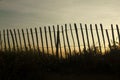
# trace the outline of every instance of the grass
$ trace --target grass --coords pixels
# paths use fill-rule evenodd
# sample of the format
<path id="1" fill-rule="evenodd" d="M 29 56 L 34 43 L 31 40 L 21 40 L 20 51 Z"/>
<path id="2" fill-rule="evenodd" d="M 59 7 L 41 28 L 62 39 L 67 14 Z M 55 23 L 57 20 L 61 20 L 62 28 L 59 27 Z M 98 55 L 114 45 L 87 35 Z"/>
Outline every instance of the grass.
<path id="1" fill-rule="evenodd" d="M 110 75 L 114 75 L 114 76 L 119 75 L 120 71 L 120 48 L 118 47 L 115 48 L 114 47 L 111 51 L 107 51 L 106 54 L 102 55 L 101 53 L 100 55 L 98 50 L 96 54 L 95 51 L 91 49 L 91 51 L 83 51 L 83 54 L 73 55 L 67 58 L 57 59 L 56 56 L 44 54 L 43 56 L 41 52 L 39 54 L 36 50 L 35 52 L 31 51 L 21 51 L 17 52 L 11 51 L 13 52 L 5 51 L 0 51 L 0 80 L 41 80 L 39 79 L 45 80 L 49 79 L 56 80 L 65 80 L 69 79 L 70 80 L 74 79 L 74 77 L 77 79 L 86 79 L 87 75 L 89 79 L 90 76 L 88 75 L 92 74 L 94 74 L 91 76 L 103 76 L 108 75 L 108 78 L 104 78 L 107 79 L 108 79 L 113 76 L 109 76 Z M 99 79 L 97 80 L 103 79 L 97 77 Z M 84 78 L 81 77 L 85 76 L 84 77 Z M 96 75 L 99 74 L 101 75 Z M 70 77 L 73 76 L 72 78 Z M 66 74 L 66 78 L 65 76 Z M 113 79 L 112 77 L 111 79 Z M 81 76 L 82 75 L 84 76 Z M 91 78 L 92 80 L 92 77 Z"/>

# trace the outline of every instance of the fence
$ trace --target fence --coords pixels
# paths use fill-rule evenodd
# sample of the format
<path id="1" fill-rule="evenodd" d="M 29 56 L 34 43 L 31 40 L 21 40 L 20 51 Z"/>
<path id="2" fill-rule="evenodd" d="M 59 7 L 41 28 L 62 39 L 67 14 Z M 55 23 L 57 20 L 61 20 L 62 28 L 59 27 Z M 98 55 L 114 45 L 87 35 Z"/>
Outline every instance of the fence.
<path id="1" fill-rule="evenodd" d="M 69 24 L 53 26 L 43 27 L 36 28 L 24 29 L 12 29 L 0 31 L 0 51 L 31 51 L 35 52 L 36 51 L 40 53 L 41 54 L 46 54 L 44 53 L 55 55 L 58 57 L 68 56 L 74 55 L 73 52 L 75 53 L 75 52 L 79 54 L 84 53 L 84 51 L 91 51 L 91 48 L 93 48 L 94 52 L 97 48 L 100 54 L 101 53 L 102 53 L 109 49 L 116 48 L 117 45 L 120 45 L 120 37 L 119 28 L 117 24 L 115 28 L 111 23 L 111 29 L 104 29 L 102 24 L 99 25 L 99 28 L 97 24 L 94 25 L 90 24 L 89 27 L 86 23 L 84 26 L 80 23 L 78 26 L 75 22 L 74 24 Z M 116 38 L 118 39 L 115 39 Z"/>

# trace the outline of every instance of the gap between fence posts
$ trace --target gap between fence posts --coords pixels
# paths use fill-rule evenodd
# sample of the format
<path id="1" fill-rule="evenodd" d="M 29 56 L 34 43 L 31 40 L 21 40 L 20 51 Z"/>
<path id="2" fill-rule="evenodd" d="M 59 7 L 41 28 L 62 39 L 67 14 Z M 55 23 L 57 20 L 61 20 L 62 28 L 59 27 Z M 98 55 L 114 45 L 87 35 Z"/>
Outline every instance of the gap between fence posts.
<path id="1" fill-rule="evenodd" d="M 11 51 L 10 41 L 9 36 L 9 30 L 7 28 L 7 34 L 8 46 L 8 50 Z"/>
<path id="2" fill-rule="evenodd" d="M 81 51 L 79 39 L 77 27 L 76 23 L 74 23 L 74 25 L 76 33 L 77 39 L 79 50 L 79 54 L 81 54 Z"/>

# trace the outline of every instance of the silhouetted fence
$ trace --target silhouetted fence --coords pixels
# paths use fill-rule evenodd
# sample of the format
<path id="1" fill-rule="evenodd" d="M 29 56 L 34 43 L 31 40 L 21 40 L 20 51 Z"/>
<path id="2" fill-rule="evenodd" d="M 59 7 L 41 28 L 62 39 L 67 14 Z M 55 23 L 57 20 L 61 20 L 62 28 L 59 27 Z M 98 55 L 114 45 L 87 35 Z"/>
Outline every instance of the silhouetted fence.
<path id="1" fill-rule="evenodd" d="M 99 53 L 101 54 L 105 52 L 109 49 L 112 50 L 112 48 L 115 48 L 120 45 L 120 36 L 118 24 L 117 26 L 116 24 L 114 28 L 112 24 L 110 29 L 104 29 L 102 24 L 98 25 L 96 24 L 94 25 L 90 24 L 89 27 L 86 23 L 84 26 L 80 23 L 78 26 L 75 22 L 74 24 L 72 24 L 66 25 L 68 24 L 62 25 L 60 27 L 60 25 L 49 27 L 51 26 L 46 27 L 42 28 L 44 27 L 25 29 L 16 29 L 9 29 L 1 31 L 0 32 L 0 51 L 33 51 L 35 54 L 36 52 L 42 55 L 46 54 L 50 55 L 55 55 L 59 58 L 60 56 L 62 59 L 63 55 L 65 57 L 70 57 L 71 55 L 75 55 L 84 53 L 89 52 Z"/>

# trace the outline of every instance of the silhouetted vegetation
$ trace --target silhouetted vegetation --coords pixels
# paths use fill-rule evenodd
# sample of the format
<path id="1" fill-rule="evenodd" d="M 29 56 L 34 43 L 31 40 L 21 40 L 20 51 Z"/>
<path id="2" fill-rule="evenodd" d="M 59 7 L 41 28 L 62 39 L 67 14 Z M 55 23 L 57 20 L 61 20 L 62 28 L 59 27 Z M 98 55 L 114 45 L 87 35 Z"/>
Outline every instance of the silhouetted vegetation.
<path id="1" fill-rule="evenodd" d="M 38 55 L 37 49 L 36 51 L 27 51 L 11 52 L 7 51 L 3 52 L 1 50 L 0 55 L 0 79 L 3 80 L 35 80 L 44 79 L 48 75 L 53 73 L 56 74 L 64 74 L 62 75 L 69 74 L 83 74 L 90 73 L 97 74 L 95 73 L 110 74 L 119 74 L 120 70 L 120 49 L 117 45 L 114 49 L 113 47 L 111 51 L 107 51 L 104 55 L 100 54 L 98 54 L 99 52 L 100 51 L 96 51 L 97 53 L 91 48 L 89 52 L 89 50 L 84 51 L 83 50 L 81 54 L 75 52 L 76 54 L 77 55 L 72 55 L 67 58 L 57 58 L 56 56 L 45 54 L 43 56 L 41 52 L 40 51 Z M 74 52 L 71 53 L 74 54 Z"/>
<path id="2" fill-rule="evenodd" d="M 55 37 L 52 38 L 50 26 L 49 28 L 50 42 L 49 44 L 48 39 L 47 29 L 48 28 L 44 27 L 44 39 L 43 36 L 43 32 L 40 26 L 40 34 L 38 34 L 37 29 L 36 27 L 35 30 L 35 34 L 31 27 L 30 31 L 29 32 L 27 28 L 26 30 L 26 34 L 22 28 L 22 33 L 21 35 L 19 29 L 18 30 L 18 36 L 15 34 L 17 34 L 15 28 L 13 33 L 11 29 L 10 31 L 10 35 L 9 36 L 9 31 L 7 29 L 7 36 L 4 29 L 3 32 L 3 37 L 0 31 L 0 80 L 40 80 L 40 79 L 44 80 L 48 79 L 52 77 L 52 80 L 56 80 L 55 78 L 57 78 L 57 80 L 60 80 L 63 78 L 59 78 L 64 75 L 63 80 L 67 80 L 64 76 L 70 77 L 72 77 L 69 75 L 78 75 L 76 79 L 85 79 L 81 76 L 79 75 L 84 75 L 85 78 L 89 80 L 90 79 L 86 77 L 90 75 L 90 74 L 97 75 L 102 74 L 105 78 L 104 74 L 118 76 L 120 72 L 120 37 L 118 25 L 116 25 L 118 36 L 119 41 L 117 43 L 115 39 L 113 25 L 111 25 L 112 37 L 111 37 L 113 42 L 111 44 L 110 37 L 108 31 L 108 29 L 103 29 L 103 28 L 101 23 L 100 25 L 102 29 L 98 29 L 96 24 L 95 23 L 95 28 L 97 39 L 94 39 L 94 38 L 92 26 L 91 24 L 90 27 L 91 36 L 89 36 L 88 31 L 86 23 L 85 26 L 86 36 L 87 46 L 85 40 L 85 35 L 83 32 L 82 24 L 80 24 L 81 34 L 81 38 L 79 35 L 79 29 L 78 29 L 76 24 L 74 24 L 74 28 L 73 30 L 75 31 L 76 39 L 73 35 L 72 28 L 70 28 L 72 38 L 74 47 L 74 50 L 72 50 L 69 39 L 70 35 L 68 37 L 68 33 L 67 24 L 65 24 L 65 30 L 64 30 L 62 25 L 61 27 L 62 29 L 60 33 L 59 26 L 58 24 L 57 27 L 57 31 L 56 33 L 55 28 L 53 25 L 53 30 L 54 36 Z M 99 33 L 101 33 L 97 30 L 100 30 L 102 34 L 103 43 L 104 47 L 102 47 L 102 44 L 101 39 Z M 103 30 L 105 30 L 106 31 L 106 35 L 107 41 L 105 41 L 104 32 Z M 83 46 L 81 49 L 81 43 L 80 37 L 82 40 L 83 38 Z M 90 45 L 90 41 L 89 38 L 91 37 L 93 46 Z M 63 38 L 63 44 L 61 47 L 61 38 L 62 36 Z M 77 48 L 79 49 L 76 49 L 75 38 L 78 44 Z M 98 45 L 95 44 L 95 43 L 98 38 Z M 51 44 L 51 51 L 50 53 L 49 46 Z M 68 78 L 68 80 L 71 80 L 74 78 Z M 113 78 L 109 78 L 110 80 L 115 79 Z M 64 47 L 64 50 L 60 49 Z M 104 55 L 102 49 L 104 49 Z M 108 45 L 106 44 L 107 42 L 108 40 Z M 9 38 L 10 36 L 11 34 L 11 38 Z M 41 40 L 41 44 L 39 44 L 40 42 Z M 99 80 L 103 79 L 99 78 Z M 40 38 L 37 37 L 39 36 Z M 19 42 L 19 47 L 18 45 Z M 63 51 L 64 53 L 61 52 Z M 61 37 L 60 36 L 61 33 Z M 22 38 L 21 37 L 22 34 Z M 54 42 L 53 39 L 54 38 Z"/>

